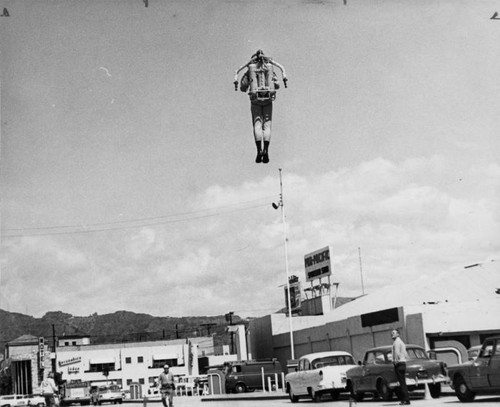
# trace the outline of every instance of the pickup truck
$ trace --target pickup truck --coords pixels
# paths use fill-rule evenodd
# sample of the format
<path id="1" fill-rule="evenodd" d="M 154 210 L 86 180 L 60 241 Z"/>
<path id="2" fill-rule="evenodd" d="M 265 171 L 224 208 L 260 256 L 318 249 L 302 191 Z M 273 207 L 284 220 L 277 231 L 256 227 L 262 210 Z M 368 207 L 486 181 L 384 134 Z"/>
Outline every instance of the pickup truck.
<path id="1" fill-rule="evenodd" d="M 451 386 L 454 390 L 456 395 L 461 402 L 472 402 L 477 394 L 500 394 L 500 336 L 493 336 L 485 340 L 476 358 L 465 363 L 451 366 L 448 367 L 448 374 L 451 381 Z"/>
<path id="2" fill-rule="evenodd" d="M 346 381 L 346 371 L 351 368 L 356 366 L 352 355 L 343 351 L 325 351 L 304 355 L 299 360 L 296 370 L 287 374 L 285 378 L 286 386 L 286 390 L 292 403 L 297 402 L 300 397 L 311 397 L 314 402 L 320 401 L 323 395 L 329 394 L 333 400 L 337 400 L 341 392 L 347 392 Z"/>

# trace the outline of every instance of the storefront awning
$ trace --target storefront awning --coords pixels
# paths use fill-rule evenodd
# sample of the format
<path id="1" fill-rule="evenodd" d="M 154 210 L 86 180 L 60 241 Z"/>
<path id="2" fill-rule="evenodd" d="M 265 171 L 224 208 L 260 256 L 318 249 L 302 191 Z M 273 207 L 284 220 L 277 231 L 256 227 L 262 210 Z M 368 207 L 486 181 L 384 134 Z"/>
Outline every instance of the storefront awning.
<path id="1" fill-rule="evenodd" d="M 155 354 L 157 355 L 153 355 L 153 360 L 167 360 L 178 359 L 178 355 L 176 354 Z"/>
<path id="2" fill-rule="evenodd" d="M 112 358 L 91 358 L 90 360 L 90 364 L 106 364 L 115 363 L 115 362 L 114 358 L 110 357 Z"/>

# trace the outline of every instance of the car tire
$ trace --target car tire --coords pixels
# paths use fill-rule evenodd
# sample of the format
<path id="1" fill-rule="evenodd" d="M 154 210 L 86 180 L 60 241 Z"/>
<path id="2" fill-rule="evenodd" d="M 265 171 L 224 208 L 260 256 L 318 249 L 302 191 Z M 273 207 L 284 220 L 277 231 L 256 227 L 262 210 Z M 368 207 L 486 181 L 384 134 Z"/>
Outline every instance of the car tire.
<path id="1" fill-rule="evenodd" d="M 361 401 L 362 401 L 364 397 L 364 393 L 355 391 L 353 385 L 351 381 L 350 380 L 347 384 L 347 388 L 348 388 L 350 394 L 350 398 L 356 402 Z"/>
<path id="2" fill-rule="evenodd" d="M 247 389 L 244 383 L 239 383 L 235 385 L 235 389 L 236 393 L 245 393 Z"/>
<path id="3" fill-rule="evenodd" d="M 317 403 L 321 401 L 322 395 L 319 393 L 314 391 L 312 388 L 308 388 L 308 391 L 310 396 L 313 401 L 313 402 Z"/>
<path id="4" fill-rule="evenodd" d="M 290 385 L 287 386 L 287 391 L 289 395 L 290 401 L 293 403 L 297 403 L 299 401 L 299 397 L 294 394 L 292 390 Z"/>
<path id="5" fill-rule="evenodd" d="M 473 401 L 475 397 L 475 393 L 470 390 L 467 385 L 464 379 L 461 375 L 458 375 L 454 380 L 454 384 L 455 392 L 458 398 L 461 402 L 471 402 Z"/>
<path id="6" fill-rule="evenodd" d="M 429 384 L 428 385 L 429 392 L 432 398 L 436 399 L 440 397 L 441 395 L 441 383 L 436 383 L 432 384 L 433 383 Z"/>
<path id="7" fill-rule="evenodd" d="M 331 397 L 333 401 L 337 401 L 339 399 L 340 395 L 340 391 L 338 390 L 332 390 L 330 393 Z"/>
<path id="8" fill-rule="evenodd" d="M 38 402 L 37 407 L 45 407 L 45 403 L 39 403 Z"/>
<path id="9" fill-rule="evenodd" d="M 386 381 L 382 379 L 378 382 L 377 386 L 377 390 L 378 394 L 384 401 L 388 401 L 392 400 L 393 396 L 393 392 L 389 387 Z"/>

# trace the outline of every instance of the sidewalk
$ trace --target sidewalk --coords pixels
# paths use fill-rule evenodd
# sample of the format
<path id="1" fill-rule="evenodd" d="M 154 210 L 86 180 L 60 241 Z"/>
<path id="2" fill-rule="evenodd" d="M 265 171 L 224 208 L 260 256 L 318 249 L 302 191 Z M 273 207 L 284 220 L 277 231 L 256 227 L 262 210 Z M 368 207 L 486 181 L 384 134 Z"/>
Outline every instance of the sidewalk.
<path id="1" fill-rule="evenodd" d="M 252 400 L 262 400 L 287 399 L 289 395 L 281 390 L 278 391 L 270 392 L 257 391 L 244 393 L 218 394 L 200 397 L 202 402 L 221 401 L 229 401 Z"/>

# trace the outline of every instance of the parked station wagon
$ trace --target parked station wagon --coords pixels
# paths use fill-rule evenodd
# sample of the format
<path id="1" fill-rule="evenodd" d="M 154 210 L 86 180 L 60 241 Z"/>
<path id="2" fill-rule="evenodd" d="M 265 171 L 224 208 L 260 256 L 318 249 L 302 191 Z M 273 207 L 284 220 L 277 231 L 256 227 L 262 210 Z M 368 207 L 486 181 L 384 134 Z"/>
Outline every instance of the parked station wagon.
<path id="1" fill-rule="evenodd" d="M 450 366 L 448 372 L 451 382 L 451 386 L 454 390 L 459 400 L 463 402 L 472 402 L 477 394 L 500 394 L 500 336 L 495 336 L 485 340 L 476 358 L 462 364 Z"/>
<path id="2" fill-rule="evenodd" d="M 313 353 L 305 355 L 300 358 L 295 372 L 288 373 L 285 378 L 286 386 L 286 390 L 289 395 L 291 402 L 296 403 L 300 397 L 307 396 L 311 397 L 315 401 L 319 401 L 324 394 L 330 394 L 333 400 L 337 400 L 341 392 L 349 391 L 346 387 L 346 371 L 356 366 L 352 355 L 346 352 L 340 351 L 323 352 Z"/>
<path id="3" fill-rule="evenodd" d="M 373 348 L 366 351 L 363 361 L 360 365 L 347 371 L 347 384 L 351 392 L 351 396 L 358 401 L 363 400 L 365 393 L 370 393 L 387 401 L 392 399 L 394 391 L 399 391 L 399 383 L 396 376 L 392 358 L 392 346 L 383 346 L 381 347 Z M 406 381 L 409 392 L 418 389 L 423 389 L 425 384 L 428 384 L 431 397 L 438 398 L 441 393 L 441 383 L 446 383 L 448 380 L 445 362 L 430 359 L 423 348 L 419 346 L 408 344 L 406 348 L 409 358 L 406 362 Z"/>

